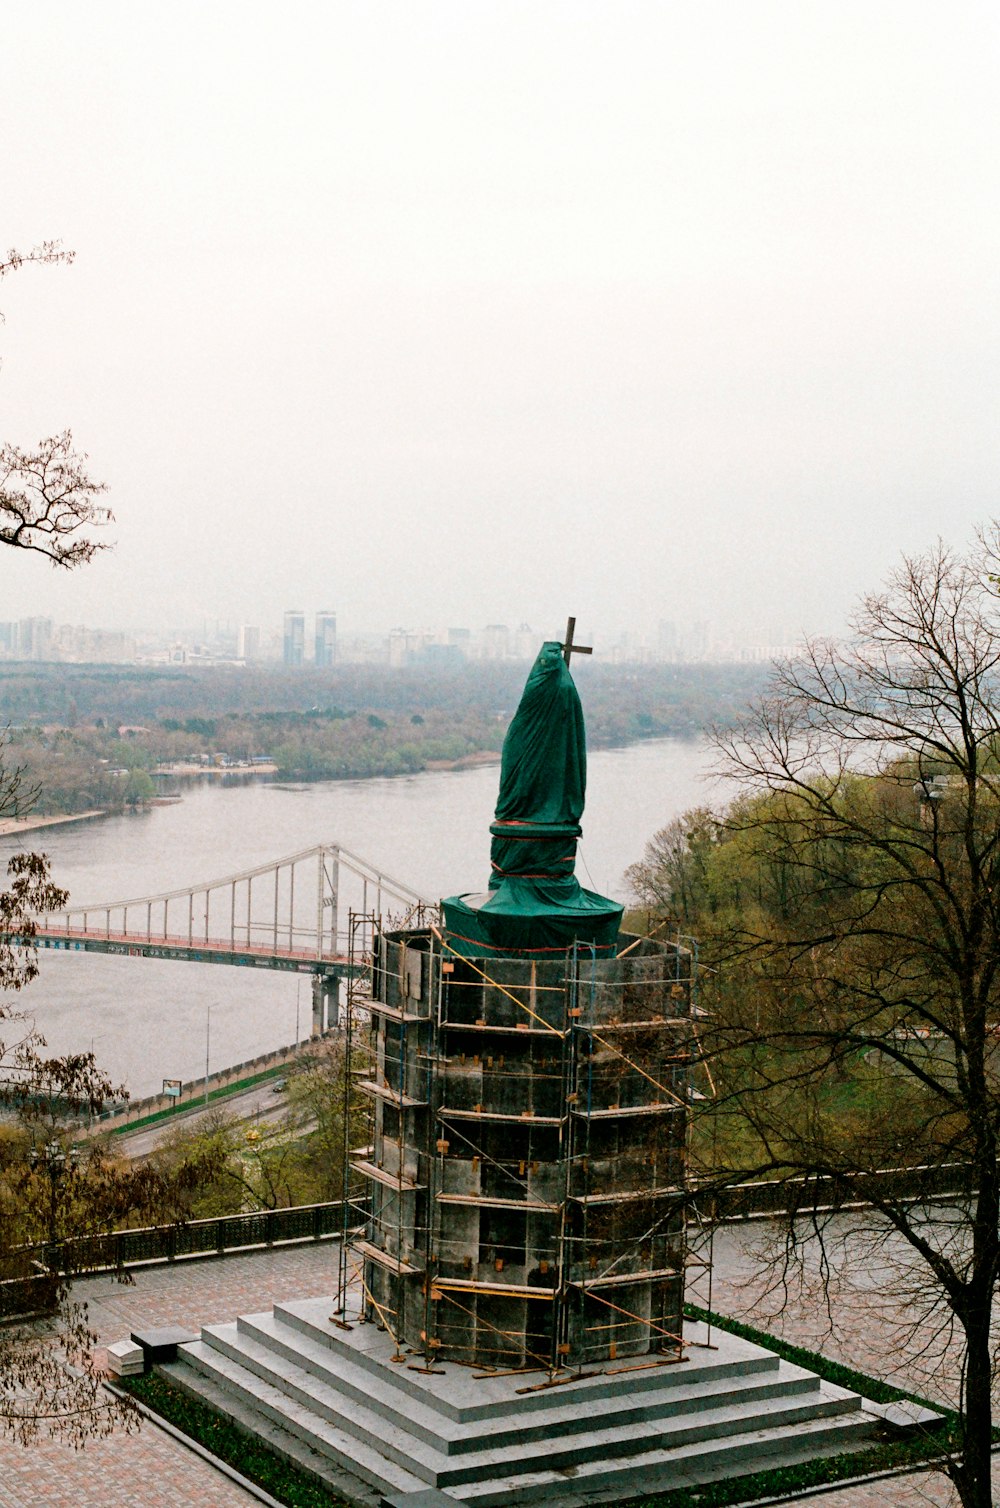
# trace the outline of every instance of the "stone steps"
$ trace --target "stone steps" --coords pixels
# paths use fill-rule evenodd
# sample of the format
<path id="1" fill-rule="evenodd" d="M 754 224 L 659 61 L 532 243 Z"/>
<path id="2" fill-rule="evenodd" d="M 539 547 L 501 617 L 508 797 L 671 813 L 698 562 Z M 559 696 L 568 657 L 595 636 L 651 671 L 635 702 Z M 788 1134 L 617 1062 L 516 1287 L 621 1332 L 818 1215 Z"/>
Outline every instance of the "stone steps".
<path id="1" fill-rule="evenodd" d="M 240 1318 L 236 1325 L 207 1327 L 205 1334 L 214 1348 L 249 1367 L 260 1377 L 280 1387 L 282 1379 L 319 1397 L 326 1392 L 337 1415 L 343 1412 L 345 1400 L 364 1412 L 375 1411 L 390 1427 L 402 1429 L 447 1455 L 470 1452 L 487 1439 L 493 1449 L 590 1430 L 589 1414 L 573 1402 L 574 1385 L 555 1388 L 540 1396 L 544 1406 L 516 1414 L 500 1412 L 477 1422 L 472 1430 L 397 1389 L 372 1391 L 372 1372 L 354 1365 L 352 1359 L 289 1329 L 271 1313 Z M 719 1388 L 724 1382 L 728 1401 L 748 1407 L 754 1400 L 815 1394 L 816 1378 L 802 1369 L 780 1365 L 772 1355 L 769 1366 L 719 1377 L 706 1367 L 691 1373 L 682 1368 L 671 1368 L 670 1388 L 663 1388 L 662 1371 L 636 1371 L 627 1394 L 619 1387 L 613 1397 L 602 1399 L 606 1413 L 619 1426 L 681 1414 L 692 1415 L 719 1402 Z"/>
<path id="2" fill-rule="evenodd" d="M 380 1508 L 385 1492 L 413 1493 L 426 1486 L 410 1473 L 398 1473 L 391 1486 L 382 1484 L 386 1473 L 381 1475 L 379 1485 L 358 1475 L 356 1468 L 336 1464 L 330 1459 L 317 1457 L 317 1453 L 283 1426 L 273 1422 L 256 1409 L 245 1408 L 227 1388 L 215 1384 L 186 1367 L 174 1363 L 158 1368 L 175 1386 L 227 1418 L 240 1430 L 267 1445 L 274 1453 L 335 1490 L 358 1508 Z"/>
<path id="3" fill-rule="evenodd" d="M 855 1394 L 831 1386 L 747 1342 L 715 1332 L 719 1350 L 690 1350 L 692 1361 L 676 1365 L 608 1368 L 557 1387 L 535 1388 L 545 1374 L 482 1378 L 456 1365 L 425 1374 L 418 1358 L 394 1365 L 392 1339 L 369 1324 L 342 1330 L 329 1322 L 329 1301 L 304 1301 L 230 1324 L 204 1327 L 201 1340 L 181 1348 L 166 1374 L 252 1431 L 255 1420 L 288 1437 L 285 1454 L 305 1458 L 314 1474 L 334 1480 L 345 1470 L 377 1492 L 400 1493 L 433 1486 L 459 1501 L 482 1505 L 558 1501 L 566 1505 L 618 1501 L 662 1487 L 751 1471 L 775 1460 L 801 1459 L 855 1447 L 876 1428 Z"/>
<path id="4" fill-rule="evenodd" d="M 212 1327 L 185 1353 L 201 1373 L 236 1389 L 245 1403 L 252 1404 L 261 1383 L 366 1445 L 376 1441 L 383 1455 L 435 1486 L 451 1486 L 492 1477 L 501 1458 L 507 1475 L 544 1466 L 556 1469 L 590 1460 L 635 1455 L 651 1444 L 675 1447 L 746 1431 L 747 1427 L 773 1427 L 853 1411 L 853 1395 L 822 1396 L 807 1373 L 773 1381 L 764 1393 L 728 1381 L 724 1392 L 699 1396 L 696 1407 L 684 1409 L 685 1398 L 677 1399 L 679 1414 L 666 1415 L 653 1405 L 637 1406 L 624 1393 L 617 1408 L 606 1405 L 597 1428 L 589 1411 L 570 1406 L 534 1417 L 528 1438 L 512 1427 L 461 1437 L 421 1436 L 398 1415 L 392 1423 L 384 1397 L 373 1395 L 368 1402 L 346 1398 L 341 1391 L 250 1340 L 240 1339 L 234 1327 Z M 235 1364 L 238 1371 L 222 1365 L 223 1359 Z"/>
<path id="5" fill-rule="evenodd" d="M 627 1360 L 607 1372 L 603 1363 L 598 1374 L 564 1384 L 573 1395 L 583 1386 L 591 1403 L 620 1394 L 623 1376 L 630 1375 L 632 1387 L 671 1388 L 701 1381 L 777 1371 L 779 1358 L 762 1348 L 727 1337 L 724 1352 L 693 1347 L 684 1363 L 637 1358 L 630 1374 Z M 474 1387 L 445 1390 L 406 1366 L 393 1367 L 394 1385 L 408 1396 L 465 1425 L 507 1412 L 520 1414 L 550 1408 L 553 1391 L 519 1392 L 509 1374 L 495 1380 L 479 1374 Z M 271 1312 L 275 1321 L 380 1379 L 386 1375 L 386 1334 L 371 1324 L 357 1324 L 344 1330 L 330 1322 L 331 1304 L 326 1298 L 277 1303 Z M 448 1368 L 452 1376 L 470 1376 L 466 1369 Z M 541 1373 L 525 1375 L 525 1383 L 540 1379 Z"/>
<path id="6" fill-rule="evenodd" d="M 570 1472 L 544 1472 L 467 1486 L 454 1495 L 472 1508 L 507 1508 L 558 1502 L 564 1508 L 584 1508 L 605 1503 L 623 1503 L 676 1487 L 701 1485 L 780 1465 L 788 1465 L 864 1448 L 872 1440 L 872 1420 L 834 1426 L 822 1420 L 728 1437 L 723 1445 L 710 1440 L 680 1451 L 651 1451 L 623 1462 L 584 1463 Z"/>

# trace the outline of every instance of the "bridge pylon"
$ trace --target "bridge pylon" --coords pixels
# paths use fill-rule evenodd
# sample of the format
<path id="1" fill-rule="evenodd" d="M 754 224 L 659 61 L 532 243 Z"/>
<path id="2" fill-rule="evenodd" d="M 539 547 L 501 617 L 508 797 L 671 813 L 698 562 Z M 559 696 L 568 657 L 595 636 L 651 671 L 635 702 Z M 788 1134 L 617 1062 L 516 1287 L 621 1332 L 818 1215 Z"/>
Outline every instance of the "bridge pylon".
<path id="1" fill-rule="evenodd" d="M 340 1003 L 340 974 L 314 974 L 312 980 L 312 1036 L 317 1037 L 339 1025 Z"/>

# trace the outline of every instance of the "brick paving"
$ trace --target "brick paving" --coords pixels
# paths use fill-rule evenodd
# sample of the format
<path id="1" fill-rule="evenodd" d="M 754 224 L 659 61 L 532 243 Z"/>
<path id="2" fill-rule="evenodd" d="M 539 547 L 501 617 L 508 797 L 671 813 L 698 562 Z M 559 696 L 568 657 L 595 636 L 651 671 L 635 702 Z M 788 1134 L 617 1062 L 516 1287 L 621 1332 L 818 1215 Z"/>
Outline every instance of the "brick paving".
<path id="1" fill-rule="evenodd" d="M 907 1475 L 819 1494 L 803 1500 L 806 1508 L 813 1504 L 817 1508 L 958 1508 L 959 1498 L 941 1474 L 924 1472 Z M 1000 1466 L 994 1465 L 992 1481 L 994 1501 L 1000 1500 Z"/>
<path id="2" fill-rule="evenodd" d="M 81 1453 L 47 1443 L 19 1449 L 6 1444 L 0 1447 L 0 1504 L 5 1508 L 190 1508 L 193 1504 L 212 1508 L 259 1508 L 258 1500 L 155 1427 L 144 1425 L 139 1434 L 131 1437 L 119 1432 L 105 1441 L 90 1442 Z"/>
<path id="3" fill-rule="evenodd" d="M 820 1274 L 816 1242 L 804 1242 L 800 1248 L 801 1268 L 791 1273 L 787 1285 L 781 1283 L 783 1251 L 766 1221 L 723 1227 L 715 1237 L 712 1307 L 718 1312 L 744 1318 L 763 1329 L 932 1400 L 954 1404 L 957 1400 L 959 1360 L 944 1317 L 928 1304 L 920 1270 L 907 1271 L 906 1250 L 897 1239 L 876 1231 L 870 1239 L 843 1223 L 833 1227 L 827 1244 L 828 1272 Z M 692 1298 L 704 1297 L 704 1283 Z"/>
<path id="4" fill-rule="evenodd" d="M 0 1440 L 0 1508 L 182 1508 L 246 1508 L 259 1500 L 155 1426 L 144 1423 L 137 1436 L 118 1431 L 105 1441 L 91 1441 L 80 1451 L 48 1441 L 26 1448 Z M 178 1325 L 197 1331 L 202 1324 L 228 1320 L 240 1313 L 256 1312 L 284 1299 L 324 1295 L 336 1287 L 336 1245 L 327 1243 L 188 1262 L 136 1270 L 134 1286 L 123 1286 L 107 1275 L 78 1281 L 74 1296 L 87 1304 L 90 1324 L 104 1346 L 127 1336 L 133 1328 Z"/>
<path id="5" fill-rule="evenodd" d="M 780 1318 L 765 1278 L 776 1271 L 772 1254 L 758 1248 L 766 1232 L 758 1225 L 729 1227 L 716 1238 L 713 1306 L 721 1312 L 743 1315 L 756 1324 L 932 1397 L 947 1399 L 953 1392 L 955 1375 L 946 1341 L 938 1336 L 929 1348 L 919 1327 L 915 1335 L 911 1313 L 887 1305 L 876 1284 L 885 1256 L 859 1257 L 854 1247 L 835 1268 L 836 1322 L 831 1330 L 809 1280 L 792 1292 Z M 155 1427 L 145 1423 L 138 1435 L 91 1442 L 80 1452 L 48 1442 L 25 1449 L 0 1441 L 0 1508 L 171 1508 L 195 1504 L 210 1508 L 246 1508 L 257 1499 Z M 324 1243 L 137 1270 L 134 1286 L 121 1286 L 105 1275 L 78 1282 L 75 1296 L 87 1303 L 91 1325 L 105 1346 L 141 1326 L 179 1325 L 192 1328 L 264 1309 L 287 1298 L 321 1296 L 333 1291 L 336 1281 L 336 1245 Z M 955 1508 L 958 1499 L 940 1474 L 921 1471 L 904 1477 L 821 1492 L 806 1500 L 820 1508 Z M 994 1495 L 1000 1502 L 1000 1459 L 994 1471 Z M 703 1285 L 698 1285 L 694 1300 L 704 1301 Z"/>

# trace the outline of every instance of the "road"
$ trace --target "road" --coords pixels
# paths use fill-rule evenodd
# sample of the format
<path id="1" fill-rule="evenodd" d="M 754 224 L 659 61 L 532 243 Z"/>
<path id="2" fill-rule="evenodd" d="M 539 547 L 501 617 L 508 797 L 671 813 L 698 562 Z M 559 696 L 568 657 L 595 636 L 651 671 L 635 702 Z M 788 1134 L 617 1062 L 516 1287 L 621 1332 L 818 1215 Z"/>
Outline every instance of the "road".
<path id="1" fill-rule="evenodd" d="M 283 1093 L 276 1093 L 274 1085 L 284 1081 L 272 1077 L 243 1091 L 209 1103 L 207 1107 L 179 1111 L 153 1125 L 116 1136 L 115 1145 L 132 1160 L 141 1160 L 147 1157 L 180 1126 L 186 1131 L 195 1130 L 206 1118 L 221 1112 L 255 1124 L 273 1124 L 281 1121 L 287 1113 L 287 1099 Z"/>

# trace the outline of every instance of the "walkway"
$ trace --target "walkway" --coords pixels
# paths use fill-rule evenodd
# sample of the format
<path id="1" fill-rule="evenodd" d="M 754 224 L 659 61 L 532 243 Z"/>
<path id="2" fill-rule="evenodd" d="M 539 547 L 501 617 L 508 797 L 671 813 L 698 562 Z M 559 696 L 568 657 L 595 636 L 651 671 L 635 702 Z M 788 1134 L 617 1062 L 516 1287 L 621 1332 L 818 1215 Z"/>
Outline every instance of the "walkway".
<path id="1" fill-rule="evenodd" d="M 4 1442 L 0 1446 L 0 1508 L 213 1508 L 248 1508 L 259 1501 L 156 1427 L 145 1424 L 134 1437 L 119 1432 L 107 1440 L 90 1442 L 81 1452 L 48 1442 L 27 1449 Z M 124 1338 L 136 1326 L 184 1325 L 196 1332 L 200 1325 L 264 1309 L 279 1300 L 299 1296 L 320 1296 L 335 1287 L 336 1246 L 328 1243 L 138 1270 L 134 1286 L 121 1286 L 110 1275 L 87 1279 L 76 1284 L 76 1297 L 87 1303 L 91 1326 L 105 1344 Z"/>
<path id="2" fill-rule="evenodd" d="M 26 1449 L 0 1443 L 0 1508 L 215 1508 L 248 1508 L 258 1500 L 155 1427 L 145 1424 L 137 1436 L 117 1435 L 79 1451 L 49 1443 Z M 105 1345 L 122 1338 L 134 1327 L 176 1324 L 192 1328 L 267 1308 L 275 1301 L 331 1293 L 335 1285 L 336 1245 L 327 1243 L 139 1270 L 133 1287 L 120 1286 L 107 1275 L 78 1282 L 76 1296 L 88 1303 L 91 1324 Z M 842 1307 L 835 1336 L 827 1336 L 819 1309 L 807 1293 L 796 1299 L 780 1327 L 788 1339 L 821 1346 L 825 1351 L 900 1380 L 907 1374 L 912 1384 L 939 1395 L 948 1390 L 947 1372 L 932 1382 L 900 1362 L 907 1316 L 887 1312 L 872 1289 L 873 1267 L 854 1261 L 837 1297 Z M 870 1484 L 827 1491 L 807 1499 L 818 1508 L 952 1508 L 958 1501 L 942 1477 L 925 1472 Z M 762 1317 L 767 1309 L 760 1280 L 744 1281 L 759 1269 L 748 1247 L 765 1235 L 762 1225 L 728 1229 L 717 1241 L 714 1298 L 717 1309 Z M 994 1472 L 994 1490 L 1000 1497 L 1000 1458 Z"/>

